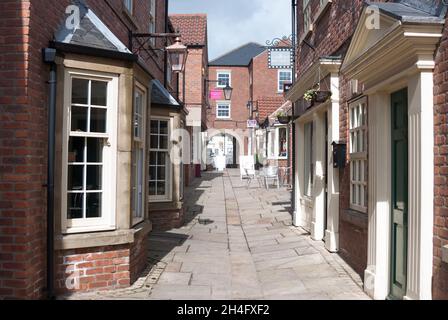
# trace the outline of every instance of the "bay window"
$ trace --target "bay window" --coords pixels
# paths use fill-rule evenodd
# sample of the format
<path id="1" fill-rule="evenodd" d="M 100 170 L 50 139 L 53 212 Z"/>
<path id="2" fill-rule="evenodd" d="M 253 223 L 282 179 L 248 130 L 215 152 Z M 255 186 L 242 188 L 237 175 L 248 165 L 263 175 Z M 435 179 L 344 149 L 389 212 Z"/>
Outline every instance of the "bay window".
<path id="1" fill-rule="evenodd" d="M 314 180 L 314 150 L 313 146 L 314 126 L 313 122 L 310 122 L 304 125 L 304 145 L 305 149 L 304 154 L 304 195 L 311 197 L 312 195 L 312 188 Z"/>
<path id="2" fill-rule="evenodd" d="M 271 129 L 268 135 L 268 158 L 270 159 L 277 160 L 288 159 L 288 128 L 285 126 L 278 126 Z"/>
<path id="3" fill-rule="evenodd" d="M 171 186 L 170 179 L 171 173 L 170 148 L 170 120 L 166 119 L 151 119 L 150 146 L 149 193 L 150 201 L 169 201 L 171 198 Z"/>
<path id="4" fill-rule="evenodd" d="M 349 105 L 350 139 L 350 181 L 351 185 L 350 190 L 350 205 L 352 209 L 363 212 L 367 212 L 368 199 L 367 198 L 368 194 L 367 190 L 368 182 L 367 178 L 368 168 L 368 160 L 367 156 L 368 152 L 367 135 L 367 98 L 363 98 Z"/>
<path id="5" fill-rule="evenodd" d="M 114 228 L 115 196 L 115 190 L 116 146 L 118 80 L 114 77 L 105 77 L 95 74 L 82 74 L 66 71 L 64 120 L 63 129 L 63 144 L 62 225 L 64 232 L 79 232 Z"/>
<path id="6" fill-rule="evenodd" d="M 138 86 L 135 88 L 134 107 L 133 117 L 134 119 L 134 127 L 133 125 L 134 136 L 132 160 L 132 205 L 133 225 L 137 224 L 144 220 L 144 214 L 145 206 L 144 202 L 145 174 L 145 137 L 146 101 L 146 92 L 142 87 Z"/>

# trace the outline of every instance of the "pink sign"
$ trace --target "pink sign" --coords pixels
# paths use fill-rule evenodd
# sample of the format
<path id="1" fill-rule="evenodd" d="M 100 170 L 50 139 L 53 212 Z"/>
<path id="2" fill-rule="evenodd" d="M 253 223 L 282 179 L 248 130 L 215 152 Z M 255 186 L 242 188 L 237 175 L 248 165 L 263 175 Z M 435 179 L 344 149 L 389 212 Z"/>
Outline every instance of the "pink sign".
<path id="1" fill-rule="evenodd" d="M 210 99 L 215 100 L 223 99 L 222 98 L 222 90 L 211 90 L 210 95 Z"/>

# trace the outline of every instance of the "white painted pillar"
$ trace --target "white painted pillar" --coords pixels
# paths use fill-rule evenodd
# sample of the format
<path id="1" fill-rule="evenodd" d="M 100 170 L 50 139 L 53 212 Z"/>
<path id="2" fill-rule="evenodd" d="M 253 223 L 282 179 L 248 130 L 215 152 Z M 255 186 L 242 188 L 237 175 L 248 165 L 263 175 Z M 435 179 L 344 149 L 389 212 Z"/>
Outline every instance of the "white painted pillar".
<path id="1" fill-rule="evenodd" d="M 328 166 L 327 170 L 328 178 L 327 219 L 327 229 L 325 232 L 325 246 L 328 251 L 333 252 L 337 252 L 339 249 L 339 186 L 339 169 L 333 167 L 332 142 L 338 142 L 340 138 L 339 110 L 340 106 L 339 101 L 340 97 L 339 92 L 339 75 L 336 73 L 331 73 L 331 92 L 332 90 L 331 106 L 328 111 Z"/>
<path id="2" fill-rule="evenodd" d="M 409 132 L 409 181 L 408 214 L 408 254 L 407 289 L 405 299 L 432 299 L 433 229 L 434 183 L 434 154 L 433 149 L 434 145 L 433 82 L 433 72 L 425 70 L 410 78 L 408 84 Z"/>
<path id="3" fill-rule="evenodd" d="M 304 150 L 305 152 L 304 143 L 304 127 L 302 123 L 296 122 L 296 137 L 295 150 L 296 154 L 295 173 L 294 172 L 296 186 L 295 195 L 295 210 L 293 216 L 293 225 L 297 227 L 304 226 L 302 222 L 306 220 L 306 214 L 301 204 L 302 197 L 304 185 L 303 186 L 304 178 Z"/>
<path id="4" fill-rule="evenodd" d="M 368 206 L 369 216 L 368 239 L 368 264 L 365 274 L 364 289 L 371 297 L 378 300 L 382 300 L 386 299 L 389 293 L 390 265 L 390 240 L 391 218 L 390 212 L 391 190 L 391 124 L 390 95 L 386 93 L 377 93 L 369 97 L 368 115 L 369 121 L 369 201 Z"/>
<path id="5" fill-rule="evenodd" d="M 314 120 L 315 129 L 314 140 L 315 164 L 313 195 L 314 204 L 313 205 L 313 214 L 311 224 L 311 237 L 313 240 L 320 241 L 324 239 L 324 229 L 325 207 L 325 170 L 324 166 L 326 166 L 325 159 L 325 135 L 326 133 L 324 113 L 314 113 Z"/>

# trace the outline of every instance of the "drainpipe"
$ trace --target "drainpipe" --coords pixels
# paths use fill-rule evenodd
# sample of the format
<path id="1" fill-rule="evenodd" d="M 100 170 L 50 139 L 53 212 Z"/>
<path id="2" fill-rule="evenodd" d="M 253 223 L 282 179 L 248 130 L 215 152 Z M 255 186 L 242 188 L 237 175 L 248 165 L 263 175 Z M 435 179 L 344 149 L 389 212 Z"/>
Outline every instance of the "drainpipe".
<path id="1" fill-rule="evenodd" d="M 166 50 L 164 50 L 164 87 L 167 88 L 168 88 L 168 72 L 171 72 L 171 70 L 168 70 L 168 54 Z M 169 33 L 169 0 L 166 0 L 165 3 L 165 32 L 168 33 Z M 165 38 L 165 47 L 169 46 L 168 45 L 168 38 Z"/>
<path id="2" fill-rule="evenodd" d="M 292 162 L 291 168 L 292 166 L 292 186 L 291 205 L 293 213 L 293 220 L 295 226 L 296 224 L 296 205 L 295 201 L 296 189 L 296 181 L 295 177 L 296 165 L 296 137 L 295 114 L 295 103 L 296 102 L 292 101 L 292 154 L 291 158 Z M 297 12 L 297 0 L 292 0 L 292 36 L 293 58 L 293 68 L 292 85 L 294 85 L 296 81 L 296 34 L 297 30 L 296 26 L 297 26 L 296 16 Z"/>
<path id="3" fill-rule="evenodd" d="M 56 97 L 57 77 L 56 73 L 57 69 L 55 61 L 56 55 L 56 50 L 51 48 L 43 49 L 43 60 L 45 63 L 50 65 L 50 79 L 48 82 L 50 88 L 49 97 L 48 124 L 48 139 L 47 174 L 47 245 L 47 299 L 55 299 L 54 288 L 54 181 L 55 171 L 54 167 L 55 163 L 55 127 L 56 123 L 55 119 L 56 113 Z"/>

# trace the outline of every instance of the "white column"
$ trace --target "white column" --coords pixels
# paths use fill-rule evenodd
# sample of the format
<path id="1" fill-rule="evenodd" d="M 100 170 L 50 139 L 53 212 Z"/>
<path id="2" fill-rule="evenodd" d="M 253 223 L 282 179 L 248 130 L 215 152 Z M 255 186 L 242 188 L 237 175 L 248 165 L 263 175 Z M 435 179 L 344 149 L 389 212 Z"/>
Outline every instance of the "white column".
<path id="1" fill-rule="evenodd" d="M 390 212 L 391 190 L 391 140 L 390 95 L 385 93 L 377 93 L 369 97 L 368 115 L 369 121 L 369 197 L 368 209 L 369 215 L 368 240 L 368 265 L 365 271 L 364 289 L 373 299 L 382 300 L 386 299 L 389 293 L 390 238 L 391 218 Z"/>
<path id="2" fill-rule="evenodd" d="M 314 176 L 313 197 L 314 201 L 313 210 L 313 214 L 311 224 L 311 239 L 318 241 L 323 240 L 324 236 L 325 201 L 325 170 L 324 166 L 326 166 L 325 159 L 325 138 L 326 133 L 324 113 L 315 113 L 314 116 L 315 132 L 314 137 L 315 159 L 315 169 Z"/>
<path id="3" fill-rule="evenodd" d="M 328 189 L 327 210 L 328 214 L 327 219 L 327 229 L 325 232 L 325 248 L 331 252 L 337 252 L 339 249 L 339 191 L 339 169 L 333 167 L 332 142 L 337 142 L 340 140 L 339 107 L 340 109 L 339 100 L 339 77 L 337 73 L 331 73 L 331 92 L 332 90 L 331 106 L 328 111 L 328 166 L 327 170 L 328 178 Z"/>
<path id="4" fill-rule="evenodd" d="M 293 216 L 293 225 L 297 227 L 303 226 L 303 221 L 307 220 L 306 219 L 306 215 L 301 204 L 301 198 L 303 193 L 304 169 L 304 127 L 302 123 L 296 122 L 296 137 L 295 150 L 296 154 L 295 167 L 295 174 L 294 172 L 296 186 L 295 191 L 295 210 Z"/>
<path id="5" fill-rule="evenodd" d="M 434 177 L 434 154 L 433 150 L 434 144 L 433 83 L 433 71 L 423 71 L 409 79 L 408 85 L 409 131 L 409 185 L 408 208 L 408 256 L 407 291 L 405 299 L 432 299 L 432 289 L 433 235 Z"/>

